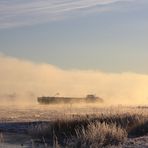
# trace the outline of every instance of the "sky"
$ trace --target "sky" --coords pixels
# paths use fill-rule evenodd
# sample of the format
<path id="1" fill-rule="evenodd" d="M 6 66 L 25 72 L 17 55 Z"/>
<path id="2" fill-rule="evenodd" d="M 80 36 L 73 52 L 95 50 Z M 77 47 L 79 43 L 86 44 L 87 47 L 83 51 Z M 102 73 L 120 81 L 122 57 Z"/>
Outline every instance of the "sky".
<path id="1" fill-rule="evenodd" d="M 21 89 L 21 92 L 31 96 L 35 96 L 43 94 L 54 94 L 58 89 L 62 95 L 73 96 L 71 95 L 80 96 L 87 93 L 96 93 L 106 98 L 120 100 L 126 100 L 127 103 L 129 99 L 135 98 L 137 101 L 141 97 L 142 102 L 147 102 L 148 95 L 147 92 L 146 85 L 148 74 L 147 64 L 148 62 L 148 45 L 147 41 L 148 35 L 148 0 L 61 0 L 0 0 L 0 72 L 1 72 L 0 77 L 2 83 L 0 85 L 0 97 L 12 98 L 18 96 L 17 89 Z M 51 84 L 46 84 L 45 82 L 49 82 Z M 32 90 L 31 88 L 37 88 Z"/>

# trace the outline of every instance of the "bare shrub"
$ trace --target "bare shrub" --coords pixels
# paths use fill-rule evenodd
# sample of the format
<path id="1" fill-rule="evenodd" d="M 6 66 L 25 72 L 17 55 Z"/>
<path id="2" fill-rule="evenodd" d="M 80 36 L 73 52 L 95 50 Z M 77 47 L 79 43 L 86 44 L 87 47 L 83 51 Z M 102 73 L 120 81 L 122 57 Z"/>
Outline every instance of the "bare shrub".
<path id="1" fill-rule="evenodd" d="M 129 131 L 129 135 L 132 136 L 136 137 L 139 136 L 147 135 L 148 133 L 148 118 L 147 120 L 143 120 L 138 123 L 140 124 L 135 124 L 135 126 Z"/>
<path id="2" fill-rule="evenodd" d="M 68 146 L 75 148 L 93 148 L 104 147 L 108 145 L 120 145 L 118 144 L 125 142 L 123 141 L 127 138 L 127 134 L 126 131 L 118 127 L 114 124 L 111 124 L 109 125 L 105 123 L 95 122 L 97 123 L 91 123 L 87 126 L 86 130 L 83 126 L 81 130 L 76 130 L 77 136 L 72 138 L 69 142 Z"/>

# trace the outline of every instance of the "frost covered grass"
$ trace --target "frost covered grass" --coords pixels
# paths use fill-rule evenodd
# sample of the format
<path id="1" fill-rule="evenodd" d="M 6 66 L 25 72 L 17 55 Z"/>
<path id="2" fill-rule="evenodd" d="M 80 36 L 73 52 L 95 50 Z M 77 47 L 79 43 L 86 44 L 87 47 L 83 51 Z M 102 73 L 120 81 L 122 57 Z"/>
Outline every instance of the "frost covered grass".
<path id="1" fill-rule="evenodd" d="M 69 148 L 70 147 L 78 148 L 76 147 L 85 148 L 91 147 L 93 148 L 104 147 L 110 145 L 119 145 L 119 144 L 124 142 L 124 141 L 127 137 L 127 132 L 125 130 L 118 127 L 114 124 L 109 124 L 111 125 L 104 123 L 97 122 L 95 123 L 90 123 L 85 130 L 85 128 L 83 128 L 80 130 L 76 130 L 76 136 L 71 138 L 68 144 Z"/>
<path id="2" fill-rule="evenodd" d="M 52 144 L 52 145 L 56 143 L 57 144 L 66 147 L 74 147 L 72 148 L 81 147 L 79 148 L 88 147 L 94 148 L 101 147 L 106 147 L 112 145 L 119 145 L 123 143 L 126 139 L 128 137 L 135 136 L 144 135 L 148 133 L 148 108 L 141 108 L 137 107 L 133 108 L 127 107 L 123 108 L 122 106 L 121 110 L 118 108 L 109 111 L 107 108 L 101 109 L 98 113 L 95 109 L 95 112 L 90 114 L 72 114 L 69 116 L 64 116 L 60 118 L 50 122 L 37 125 L 29 130 L 30 136 L 31 134 L 34 138 L 38 138 L 42 139 L 43 137 L 48 140 L 48 142 Z"/>

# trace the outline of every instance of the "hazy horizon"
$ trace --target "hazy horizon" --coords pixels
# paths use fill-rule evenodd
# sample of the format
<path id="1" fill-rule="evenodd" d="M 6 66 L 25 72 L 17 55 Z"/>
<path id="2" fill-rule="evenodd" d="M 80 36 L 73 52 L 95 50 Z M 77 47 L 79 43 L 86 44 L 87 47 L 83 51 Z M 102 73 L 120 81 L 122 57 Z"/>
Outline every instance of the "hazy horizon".
<path id="1" fill-rule="evenodd" d="M 148 59 L 148 46 L 147 42 L 148 34 L 148 22 L 147 18 L 148 12 L 148 0 L 142 0 L 77 0 L 73 1 L 69 0 L 20 0 L 6 0 L 0 2 L 0 88 L 0 97 L 1 101 L 10 100 L 25 103 L 25 101 L 36 101 L 37 96 L 52 96 L 58 92 L 62 96 L 84 97 L 88 94 L 95 94 L 104 99 L 106 104 L 140 104 L 144 105 L 148 103 L 148 71 L 147 67 Z"/>
<path id="2" fill-rule="evenodd" d="M 109 73 L 98 70 L 81 70 L 77 69 L 65 70 L 50 64 L 44 63 L 36 63 L 26 60 L 24 60 L 0 54 L 0 74 L 1 72 L 0 79 L 1 82 L 0 87 L 0 99 L 4 98 L 7 100 L 16 100 L 20 102 L 27 101 L 34 102 L 38 96 L 54 96 L 58 92 L 60 96 L 83 97 L 88 94 L 95 94 L 100 97 L 104 99 L 105 103 L 110 104 L 127 104 L 125 105 L 132 104 L 146 104 L 148 100 L 148 75 L 140 74 L 131 72 L 115 73 Z"/>

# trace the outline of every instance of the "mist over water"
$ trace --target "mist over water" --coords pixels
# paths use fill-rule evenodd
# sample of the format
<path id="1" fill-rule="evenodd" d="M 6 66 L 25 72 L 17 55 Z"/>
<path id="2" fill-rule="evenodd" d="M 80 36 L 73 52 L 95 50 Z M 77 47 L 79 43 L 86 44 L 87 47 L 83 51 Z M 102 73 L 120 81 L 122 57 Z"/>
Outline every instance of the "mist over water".
<path id="1" fill-rule="evenodd" d="M 47 64 L 43 63 L 35 63 L 28 61 L 6 56 L 4 55 L 0 55 L 0 96 L 1 104 L 12 106 L 14 104 L 18 106 L 26 106 L 37 105 L 38 107 L 37 101 L 37 97 L 42 96 L 55 96 L 56 93 L 59 93 L 59 96 L 66 97 L 84 97 L 88 94 L 97 94 L 95 95 L 104 99 L 104 105 L 115 105 L 120 104 L 131 105 L 142 104 L 144 105 L 148 103 L 148 75 L 132 73 L 133 72 L 115 73 L 108 73 L 100 71 L 88 70 L 63 70 L 52 65 Z"/>

